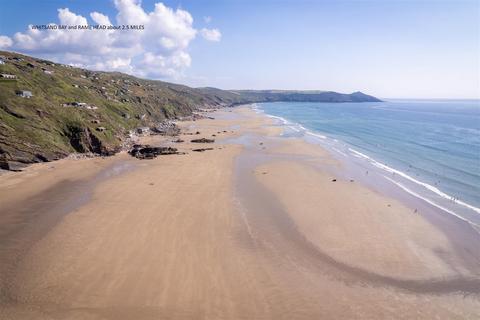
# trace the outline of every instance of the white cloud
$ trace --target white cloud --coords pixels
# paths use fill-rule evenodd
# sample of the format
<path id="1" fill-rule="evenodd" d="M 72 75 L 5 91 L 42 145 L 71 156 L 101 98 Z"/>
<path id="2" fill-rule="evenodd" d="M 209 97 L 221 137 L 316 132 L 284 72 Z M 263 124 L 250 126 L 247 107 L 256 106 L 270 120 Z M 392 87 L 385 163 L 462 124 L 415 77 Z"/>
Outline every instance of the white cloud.
<path id="1" fill-rule="evenodd" d="M 209 24 L 212 20 L 213 19 L 209 16 L 204 16 L 203 18 L 205 23 Z"/>
<path id="2" fill-rule="evenodd" d="M 0 49 L 5 49 L 10 47 L 11 45 L 12 47 L 13 42 L 11 38 L 6 36 L 0 36 Z"/>
<path id="3" fill-rule="evenodd" d="M 204 28 L 200 30 L 200 34 L 207 40 L 209 41 L 213 41 L 217 42 L 221 40 L 221 32 L 217 29 L 210 29 Z"/>
<path id="4" fill-rule="evenodd" d="M 92 12 L 91 14 L 90 12 L 90 18 L 91 16 L 92 20 L 98 24 L 109 25 L 111 24 L 109 17 L 100 13 L 96 12 Z"/>
<path id="5" fill-rule="evenodd" d="M 54 29 L 43 30 L 33 29 L 30 25 L 25 32 L 17 32 L 12 38 L 0 35 L 0 47 L 38 56 L 71 65 L 99 70 L 121 71 L 144 77 L 157 78 L 178 78 L 186 68 L 191 65 L 191 58 L 188 52 L 189 43 L 196 37 L 197 31 L 193 26 L 193 19 L 190 13 L 181 9 L 173 9 L 166 6 L 162 3 L 156 3 L 153 11 L 147 12 L 142 8 L 140 0 L 113 0 L 117 11 L 114 24 L 107 15 L 95 11 L 90 13 L 91 22 L 85 17 L 77 14 L 66 8 L 58 9 L 58 22 L 49 25 L 85 25 L 89 24 L 112 25 L 144 25 L 144 30 L 90 30 L 86 29 L 68 30 Z M 201 29 L 200 34 L 209 41 L 220 41 L 221 33 L 216 29 Z"/>

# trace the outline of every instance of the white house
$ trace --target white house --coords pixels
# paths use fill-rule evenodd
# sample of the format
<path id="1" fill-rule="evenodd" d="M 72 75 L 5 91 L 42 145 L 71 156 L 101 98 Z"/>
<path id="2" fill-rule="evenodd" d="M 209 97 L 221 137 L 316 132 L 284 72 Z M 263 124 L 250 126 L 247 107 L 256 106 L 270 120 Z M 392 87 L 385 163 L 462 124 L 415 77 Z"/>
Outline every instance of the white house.
<path id="1" fill-rule="evenodd" d="M 61 105 L 64 107 L 71 107 L 82 108 L 91 110 L 95 110 L 99 108 L 93 105 L 90 105 L 84 102 L 68 102 Z"/>
<path id="2" fill-rule="evenodd" d="M 31 91 L 21 90 L 17 90 L 16 93 L 16 95 L 24 98 L 31 98 L 33 95 Z"/>
<path id="3" fill-rule="evenodd" d="M 0 74 L 0 78 L 9 79 L 16 79 L 17 77 L 16 75 L 8 74 Z"/>

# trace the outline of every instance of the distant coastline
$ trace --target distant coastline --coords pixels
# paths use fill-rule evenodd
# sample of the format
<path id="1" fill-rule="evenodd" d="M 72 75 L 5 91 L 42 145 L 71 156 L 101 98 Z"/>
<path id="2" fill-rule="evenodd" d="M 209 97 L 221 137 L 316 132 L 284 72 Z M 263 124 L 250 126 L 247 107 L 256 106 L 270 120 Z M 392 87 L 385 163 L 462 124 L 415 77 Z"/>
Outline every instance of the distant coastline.
<path id="1" fill-rule="evenodd" d="M 153 80 L 140 79 L 123 73 L 95 71 L 79 68 L 12 52 L 0 51 L 0 101 L 0 124 L 2 128 L 0 136 L 0 169 L 17 171 L 32 163 L 47 162 L 60 159 L 74 153 L 108 156 L 121 151 L 128 140 L 138 129 L 147 127 L 155 131 L 156 127 L 172 120 L 185 120 L 195 118 L 195 113 L 202 109 L 211 109 L 234 106 L 254 102 L 277 101 L 306 101 L 351 102 L 381 101 L 377 98 L 358 92 L 345 94 L 329 91 L 231 90 L 223 90 L 215 88 L 193 88 L 183 85 Z"/>

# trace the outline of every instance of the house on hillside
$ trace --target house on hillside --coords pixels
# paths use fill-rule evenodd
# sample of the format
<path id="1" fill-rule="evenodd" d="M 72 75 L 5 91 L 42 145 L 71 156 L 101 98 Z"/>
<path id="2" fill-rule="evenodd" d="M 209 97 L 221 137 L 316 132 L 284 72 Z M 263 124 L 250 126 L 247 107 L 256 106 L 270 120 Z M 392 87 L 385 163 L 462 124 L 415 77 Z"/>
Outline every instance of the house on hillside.
<path id="1" fill-rule="evenodd" d="M 17 96 L 19 96 L 23 98 L 31 98 L 33 95 L 31 91 L 23 90 L 17 90 L 16 93 Z"/>
<path id="2" fill-rule="evenodd" d="M 93 105 L 90 105 L 84 102 L 68 102 L 61 105 L 64 107 L 69 107 L 82 108 L 91 110 L 95 110 L 99 108 Z"/>
<path id="3" fill-rule="evenodd" d="M 54 73 L 54 71 L 49 70 L 45 68 L 42 68 L 42 70 L 45 74 L 49 74 L 50 75 Z"/>
<path id="4" fill-rule="evenodd" d="M 86 103 L 82 102 L 68 102 L 61 105 L 64 107 L 75 107 L 84 108 L 88 105 Z"/>
<path id="5" fill-rule="evenodd" d="M 69 103 L 65 103 L 64 106 L 80 107 L 86 107 L 87 105 L 87 103 L 83 102 L 71 102 Z"/>
<path id="6" fill-rule="evenodd" d="M 4 60 L 0 58 L 0 65 L 4 65 L 5 63 L 5 61 Z"/>
<path id="7" fill-rule="evenodd" d="M 0 74 L 0 78 L 12 80 L 17 78 L 17 76 L 16 75 L 8 74 Z"/>

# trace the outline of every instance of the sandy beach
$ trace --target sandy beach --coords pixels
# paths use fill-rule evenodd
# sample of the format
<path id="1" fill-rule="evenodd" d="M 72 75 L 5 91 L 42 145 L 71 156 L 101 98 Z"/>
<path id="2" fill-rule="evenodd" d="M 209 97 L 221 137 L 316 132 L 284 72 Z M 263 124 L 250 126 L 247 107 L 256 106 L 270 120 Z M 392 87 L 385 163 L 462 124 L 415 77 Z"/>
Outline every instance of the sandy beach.
<path id="1" fill-rule="evenodd" d="M 124 152 L 112 157 L 75 160 L 69 159 L 34 165 L 19 173 L 10 172 L 0 175 L 0 319 L 476 319 L 480 318 L 480 234 L 468 224 L 427 206 L 414 207 L 342 174 L 343 165 L 322 148 L 298 138 L 281 137 L 282 128 L 271 119 L 243 106 L 209 113 L 214 118 L 180 123 L 183 143 L 174 143 L 175 137 L 154 136 L 142 138 L 146 144 L 177 147 L 186 154 L 160 156 L 151 160 L 137 160 Z M 194 144 L 189 140 L 202 137 L 216 139 L 213 144 Z M 200 147 L 214 149 L 201 152 L 191 151 Z"/>

